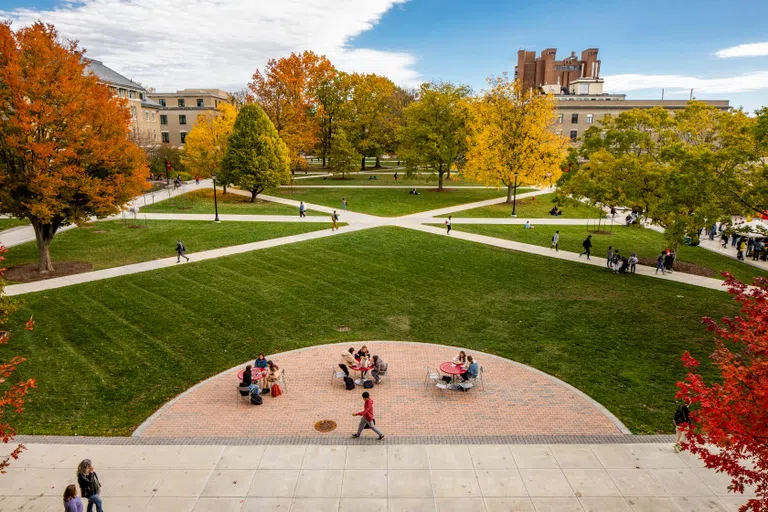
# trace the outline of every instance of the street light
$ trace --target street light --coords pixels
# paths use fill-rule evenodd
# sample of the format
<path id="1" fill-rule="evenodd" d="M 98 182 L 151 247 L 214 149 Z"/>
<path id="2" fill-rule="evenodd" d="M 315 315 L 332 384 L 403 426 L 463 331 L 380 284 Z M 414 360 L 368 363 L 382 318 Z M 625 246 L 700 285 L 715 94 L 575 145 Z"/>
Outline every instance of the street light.
<path id="1" fill-rule="evenodd" d="M 214 222 L 220 222 L 218 212 L 217 198 L 216 185 L 216 176 L 214 173 L 212 176 L 213 183 L 214 197 L 215 213 L 215 217 Z"/>
<path id="2" fill-rule="evenodd" d="M 517 179 L 518 181 L 518 174 L 517 170 L 514 174 L 515 181 L 514 184 L 514 193 L 513 204 L 513 208 L 511 216 L 516 218 L 516 193 L 518 184 Z"/>

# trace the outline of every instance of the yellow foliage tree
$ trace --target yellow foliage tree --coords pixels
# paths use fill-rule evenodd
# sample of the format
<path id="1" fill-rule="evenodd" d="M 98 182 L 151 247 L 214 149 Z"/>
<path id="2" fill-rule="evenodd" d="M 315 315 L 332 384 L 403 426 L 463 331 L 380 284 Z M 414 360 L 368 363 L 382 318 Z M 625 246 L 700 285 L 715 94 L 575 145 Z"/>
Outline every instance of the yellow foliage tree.
<path id="1" fill-rule="evenodd" d="M 553 97 L 536 91 L 522 91 L 518 81 L 509 81 L 507 74 L 488 78 L 489 89 L 470 103 L 470 126 L 469 145 L 464 173 L 465 178 L 491 185 L 502 184 L 507 187 L 507 202 L 511 202 L 514 184 L 540 185 L 554 183 L 561 174 L 559 165 L 564 157 L 568 143 L 566 139 L 550 130 L 555 120 L 555 101 Z"/>
<path id="2" fill-rule="evenodd" d="M 216 116 L 199 115 L 195 125 L 187 136 L 184 150 L 182 154 L 182 161 L 188 172 L 194 176 L 206 178 L 221 170 L 221 165 L 227 149 L 228 139 L 232 131 L 237 115 L 237 109 L 233 105 L 222 103 L 217 108 Z"/>

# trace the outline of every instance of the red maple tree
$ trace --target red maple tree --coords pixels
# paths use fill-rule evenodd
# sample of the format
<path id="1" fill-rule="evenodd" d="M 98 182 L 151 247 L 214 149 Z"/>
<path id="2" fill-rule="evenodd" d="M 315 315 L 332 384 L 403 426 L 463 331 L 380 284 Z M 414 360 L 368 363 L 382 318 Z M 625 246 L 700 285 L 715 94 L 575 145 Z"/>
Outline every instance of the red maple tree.
<path id="1" fill-rule="evenodd" d="M 702 376 L 695 372 L 700 363 L 686 351 L 681 360 L 689 372 L 683 381 L 676 384 L 680 388 L 675 397 L 691 404 L 690 424 L 683 425 L 687 438 L 681 445 L 683 449 L 699 456 L 707 467 L 728 474 L 731 479 L 730 490 L 742 494 L 748 486 L 754 488 L 755 498 L 749 500 L 740 508 L 741 512 L 768 512 L 768 278 L 755 278 L 754 286 L 750 287 L 726 273 L 726 284 L 740 307 L 740 314 L 732 318 L 724 317 L 719 324 L 707 316 L 701 320 L 715 336 L 716 348 L 710 359 L 721 374 L 718 382 L 707 384 Z"/>
<path id="2" fill-rule="evenodd" d="M 35 379 L 30 379 L 6 386 L 9 380 L 19 365 L 25 361 L 24 357 L 16 356 L 5 362 L 0 362 L 0 412 L 0 438 L 4 444 L 13 440 L 16 431 L 4 419 L 5 414 L 10 411 L 18 413 L 23 412 L 24 399 L 29 390 L 35 386 Z M 0 326 L 5 325 L 11 313 L 18 308 L 18 303 L 4 294 L 4 282 L 3 278 L 6 268 L 0 268 Z M 5 474 L 5 470 L 10 464 L 11 459 L 17 459 L 24 448 L 20 443 L 6 458 L 0 459 L 0 474 Z M 6 331 L 0 331 L 0 345 L 7 344 L 11 335 Z M 34 330 L 34 320 L 30 317 L 26 324 L 26 330 Z M 1 255 L 8 250 L 0 244 L 0 266 L 5 258 Z"/>

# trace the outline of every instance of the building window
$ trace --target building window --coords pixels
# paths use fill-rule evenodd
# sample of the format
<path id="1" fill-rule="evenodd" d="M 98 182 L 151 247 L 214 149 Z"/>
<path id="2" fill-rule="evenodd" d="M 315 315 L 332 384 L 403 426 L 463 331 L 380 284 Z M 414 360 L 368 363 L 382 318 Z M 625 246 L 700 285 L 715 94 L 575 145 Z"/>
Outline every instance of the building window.
<path id="1" fill-rule="evenodd" d="M 186 115 L 179 115 L 179 124 L 182 125 L 186 125 Z"/>
<path id="2" fill-rule="evenodd" d="M 593 124 L 593 114 L 587 114 L 586 117 L 586 123 L 589 124 Z"/>
<path id="3" fill-rule="evenodd" d="M 162 142 L 165 143 L 169 143 L 170 141 L 169 132 L 161 132 Z"/>
<path id="4" fill-rule="evenodd" d="M 167 125 L 168 123 L 167 115 L 160 115 L 160 124 L 163 125 Z"/>
<path id="5" fill-rule="evenodd" d="M 145 113 L 145 121 L 149 121 L 149 112 L 147 111 L 143 112 Z"/>
<path id="6" fill-rule="evenodd" d="M 197 107 L 200 108 L 204 107 L 204 100 L 200 98 L 198 98 L 197 101 Z"/>
<path id="7" fill-rule="evenodd" d="M 572 141 L 576 141 L 578 134 L 577 130 L 570 130 L 570 140 Z"/>
<path id="8" fill-rule="evenodd" d="M 166 107 L 166 100 L 164 99 L 159 99 L 159 103 L 162 107 Z"/>
<path id="9" fill-rule="evenodd" d="M 178 99 L 178 107 L 183 108 L 185 107 L 185 100 L 183 99 Z"/>
<path id="10" fill-rule="evenodd" d="M 573 113 L 571 116 L 571 123 L 573 124 L 577 124 L 578 122 L 578 115 L 577 113 Z"/>
<path id="11" fill-rule="evenodd" d="M 153 110 L 152 115 L 152 121 L 154 122 L 156 119 L 156 114 Z"/>
<path id="12" fill-rule="evenodd" d="M 561 112 L 559 115 L 558 113 L 558 118 L 557 120 L 558 124 L 563 124 L 563 120 L 564 116 Z"/>
<path id="13" fill-rule="evenodd" d="M 180 132 L 181 142 L 183 144 L 185 144 L 185 141 L 187 133 L 185 132 Z"/>
<path id="14" fill-rule="evenodd" d="M 131 116 L 134 119 L 136 119 L 137 114 L 137 110 L 135 106 L 131 106 L 130 108 Z"/>

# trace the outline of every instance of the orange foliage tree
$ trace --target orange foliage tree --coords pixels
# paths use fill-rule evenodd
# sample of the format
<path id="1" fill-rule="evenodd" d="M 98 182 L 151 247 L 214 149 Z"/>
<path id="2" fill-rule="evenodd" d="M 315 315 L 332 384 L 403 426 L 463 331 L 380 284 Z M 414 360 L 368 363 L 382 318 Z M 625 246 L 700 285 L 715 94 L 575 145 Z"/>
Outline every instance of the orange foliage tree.
<path id="1" fill-rule="evenodd" d="M 15 430 L 3 420 L 5 413 L 9 411 L 22 412 L 25 397 L 29 390 L 35 386 L 35 379 L 30 379 L 8 386 L 6 384 L 19 365 L 24 362 L 25 358 L 17 356 L 6 362 L 0 362 L 0 438 L 4 444 L 14 439 Z M 17 309 L 17 303 L 3 293 L 4 283 L 3 276 L 6 269 L 1 267 L 3 259 L 1 255 L 8 251 L 0 245 L 0 327 L 4 326 L 11 313 Z M 0 459 L 0 473 L 4 474 L 6 469 L 10 464 L 10 459 L 17 459 L 24 448 L 23 445 L 18 445 L 10 454 Z M 7 344 L 9 340 L 9 332 L 0 330 L 0 345 Z M 26 330 L 32 330 L 35 326 L 31 317 L 26 326 Z"/>
<path id="2" fill-rule="evenodd" d="M 130 114 L 125 100 L 113 97 L 107 87 L 99 83 L 94 75 L 85 73 L 84 51 L 79 49 L 76 42 L 60 42 L 54 26 L 38 23 L 13 32 L 9 22 L 0 23 L 0 163 L 0 212 L 30 221 L 35 231 L 41 273 L 53 270 L 49 246 L 58 229 L 65 224 L 86 222 L 92 216 L 102 217 L 118 213 L 123 205 L 144 189 L 148 170 L 143 151 L 128 139 Z"/>
<path id="3" fill-rule="evenodd" d="M 305 162 L 301 155 L 311 151 L 317 144 L 320 137 L 320 125 L 316 118 L 318 109 L 318 92 L 321 84 L 326 83 L 336 75 L 336 70 L 325 56 L 319 56 L 309 50 L 299 54 L 293 53 L 288 57 L 269 60 L 263 72 L 256 70 L 249 86 L 259 104 L 273 123 L 280 137 L 288 147 L 294 168 L 304 167 Z"/>

